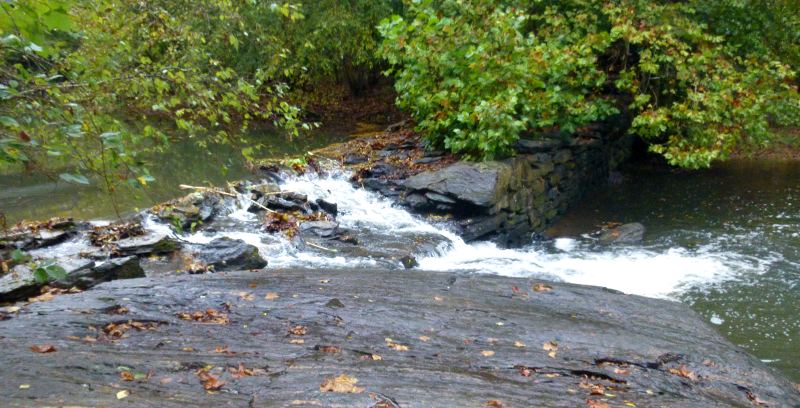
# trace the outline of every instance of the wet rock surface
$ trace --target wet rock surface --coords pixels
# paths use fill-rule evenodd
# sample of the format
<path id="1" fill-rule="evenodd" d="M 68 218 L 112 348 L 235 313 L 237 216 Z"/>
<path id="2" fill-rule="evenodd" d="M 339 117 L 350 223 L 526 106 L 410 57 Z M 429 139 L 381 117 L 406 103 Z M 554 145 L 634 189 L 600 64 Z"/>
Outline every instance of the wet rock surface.
<path id="1" fill-rule="evenodd" d="M 216 271 L 251 269 L 255 269 L 262 268 L 267 266 L 267 261 L 260 256 L 258 249 L 242 240 L 223 237 L 215 239 L 203 247 L 196 258 L 208 265 L 213 266 Z"/>
<path id="2" fill-rule="evenodd" d="M 106 283 L 84 293 L 57 296 L 49 301 L 0 309 L 0 407 L 63 406 L 191 407 L 200 406 L 269 407 L 374 407 L 375 401 L 369 394 L 384 395 L 403 407 L 482 407 L 495 400 L 507 407 L 585 407 L 589 406 L 700 407 L 800 406 L 800 393 L 778 373 L 731 344 L 693 312 L 678 303 L 631 296 L 601 288 L 491 276 L 406 271 L 284 270 L 138 279 Z M 321 392 L 320 385 L 341 375 L 357 379 L 362 393 Z M 28 347 L 52 344 L 54 352 L 39 354 Z"/>

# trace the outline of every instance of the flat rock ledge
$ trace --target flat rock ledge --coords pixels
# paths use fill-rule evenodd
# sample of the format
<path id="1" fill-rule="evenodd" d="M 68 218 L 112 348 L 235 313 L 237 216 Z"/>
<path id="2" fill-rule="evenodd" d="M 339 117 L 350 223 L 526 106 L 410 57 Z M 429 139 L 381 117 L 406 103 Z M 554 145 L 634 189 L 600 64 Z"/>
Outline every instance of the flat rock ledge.
<path id="1" fill-rule="evenodd" d="M 484 407 L 494 400 L 506 407 L 753 407 L 800 407 L 800 393 L 789 380 L 727 341 L 693 311 L 678 303 L 627 295 L 602 288 L 484 275 L 411 271 L 316 270 L 272 270 L 266 271 L 135 279 L 104 283 L 84 293 L 58 296 L 50 301 L 0 309 L 0 407 L 192 407 L 203 406 L 226 407 Z M 341 375 L 356 378 L 362 393 L 321 392 L 320 384 Z M 101 333 L 110 323 L 129 325 L 117 341 L 108 341 Z M 197 313 L 216 325 L 178 318 L 177 313 Z M 57 351 L 44 354 L 29 350 L 29 346 L 51 344 Z M 218 377 L 219 390 L 206 391 L 210 373 Z M 370 394 L 394 398 L 396 404 L 378 404 Z M 132 382 L 121 377 L 122 371 L 133 374 Z M 236 379 L 228 368 L 245 374 Z"/>

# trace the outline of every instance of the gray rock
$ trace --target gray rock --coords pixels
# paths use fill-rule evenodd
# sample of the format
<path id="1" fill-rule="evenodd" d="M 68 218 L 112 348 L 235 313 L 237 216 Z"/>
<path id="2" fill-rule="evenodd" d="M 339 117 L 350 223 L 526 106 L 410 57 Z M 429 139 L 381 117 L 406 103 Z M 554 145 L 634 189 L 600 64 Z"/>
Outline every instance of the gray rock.
<path id="1" fill-rule="evenodd" d="M 504 407 L 587 407 L 586 399 L 617 407 L 651 407 L 692 408 L 753 408 L 753 399 L 764 401 L 771 407 L 798 407 L 800 391 L 784 376 L 726 340 L 705 319 L 678 302 L 631 296 L 602 288 L 478 274 L 395 270 L 313 270 L 275 270 L 268 273 L 233 272 L 226 275 L 177 276 L 110 282 L 89 291 L 34 304 L 6 314 L 0 325 L 0 363 L 5 381 L 0 381 L 0 407 L 9 408 L 56 406 L 108 406 L 176 408 L 207 406 L 256 407 L 376 407 L 372 393 L 394 398 L 400 407 L 486 407 L 488 401 L 500 401 Z M 98 334 L 88 328 L 126 321 L 167 322 L 151 330 L 129 329 L 118 342 L 68 340 Z M 174 313 L 203 311 L 217 309 L 231 321 L 229 325 L 209 325 L 177 318 Z M 342 374 L 358 379 L 362 393 L 320 392 L 319 385 Z M 218 394 L 207 393 L 196 373 L 209 364 L 225 383 Z M 120 381 L 120 365 L 145 374 L 154 369 L 155 376 L 149 381 Z M 268 375 L 233 378 L 227 368 L 239 367 L 266 369 Z M 27 347 L 50 343 L 58 352 L 46 355 L 31 352 Z M 606 395 L 591 395 L 581 382 L 605 390 Z M 305 326 L 305 335 L 287 335 L 287 328 Z M 119 305 L 131 311 L 123 316 L 107 313 Z M 231 353 L 204 353 L 226 345 Z M 387 339 L 408 349 L 400 350 L 387 346 Z M 557 351 L 542 350 L 543 344 L 557 344 Z M 552 290 L 535 292 L 533 285 L 546 285 Z M 120 401 L 117 392 L 128 389 L 130 395 Z M 324 352 L 324 346 L 336 346 L 338 353 Z M 252 300 L 242 300 L 242 292 L 254 295 Z M 267 293 L 276 293 L 278 298 L 264 299 Z"/>
<path id="2" fill-rule="evenodd" d="M 363 156 L 351 155 L 345 155 L 343 161 L 345 165 L 356 165 L 366 163 L 368 160 L 368 158 Z"/>
<path id="3" fill-rule="evenodd" d="M 65 289 L 75 287 L 85 290 L 104 282 L 145 277 L 144 271 L 140 265 L 138 257 L 132 256 L 130 257 L 120 258 L 108 260 L 97 266 L 91 267 L 83 267 L 68 274 L 66 278 L 61 279 L 48 283 L 49 286 Z"/>
<path id="4" fill-rule="evenodd" d="M 149 233 L 148 235 L 120 240 L 117 244 L 115 252 L 123 256 L 136 255 L 140 255 L 161 254 L 173 252 L 181 248 L 182 244 L 165 234 Z"/>
<path id="5" fill-rule="evenodd" d="M 323 211 L 329 214 L 335 218 L 338 214 L 338 207 L 337 203 L 332 203 L 327 201 L 323 199 L 317 199 L 316 202 L 317 206 Z"/>
<path id="6" fill-rule="evenodd" d="M 206 264 L 214 267 L 216 271 L 260 269 L 266 267 L 268 263 L 260 255 L 258 249 L 242 240 L 224 237 L 215 239 L 204 246 L 196 258 Z"/>
<path id="7" fill-rule="evenodd" d="M 630 243 L 639 242 L 643 240 L 643 236 L 646 230 L 642 224 L 638 223 L 629 223 L 609 230 L 603 231 L 599 238 L 599 242 L 603 244 Z"/>
<path id="8" fill-rule="evenodd" d="M 506 164 L 497 162 L 475 163 L 460 162 L 438 171 L 421 173 L 399 183 L 410 190 L 428 191 L 452 197 L 482 207 L 488 207 L 494 204 L 501 198 L 507 187 L 511 174 L 511 168 Z"/>
<path id="9" fill-rule="evenodd" d="M 311 222 L 302 222 L 299 226 L 300 233 L 312 234 L 324 238 L 330 238 L 340 234 L 338 222 L 330 221 L 315 221 Z"/>
<path id="10" fill-rule="evenodd" d="M 563 146 L 565 144 L 561 140 L 553 139 L 521 139 L 516 141 L 515 146 L 518 152 L 525 154 L 546 153 L 557 149 Z"/>
<path id="11" fill-rule="evenodd" d="M 34 279 L 34 272 L 32 268 L 27 265 L 17 265 L 10 273 L 0 277 L 0 303 L 3 303 L 26 299 L 39 294 L 41 288 L 46 284 L 38 282 Z M 63 258 L 58 260 L 58 265 L 63 268 L 68 275 L 76 274 L 84 270 L 94 267 L 95 263 L 90 260 L 79 258 Z"/>

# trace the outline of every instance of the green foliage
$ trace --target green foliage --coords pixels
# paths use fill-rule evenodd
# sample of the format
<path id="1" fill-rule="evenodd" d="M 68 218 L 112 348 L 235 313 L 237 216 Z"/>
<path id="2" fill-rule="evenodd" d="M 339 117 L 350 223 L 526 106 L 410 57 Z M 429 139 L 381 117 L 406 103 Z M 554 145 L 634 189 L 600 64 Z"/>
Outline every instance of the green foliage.
<path id="1" fill-rule="evenodd" d="M 33 276 L 36 281 L 40 283 L 46 283 L 51 280 L 64 278 L 68 275 L 63 268 L 57 264 L 58 260 L 54 258 L 42 261 L 39 263 L 34 272 Z"/>
<path id="2" fill-rule="evenodd" d="M 242 76 L 225 64 L 225 58 L 249 42 L 236 38 L 236 33 L 250 29 L 244 11 L 274 14 L 290 20 L 297 18 L 289 4 L 282 6 L 235 0 L 120 2 L 89 0 L 69 3 L 52 0 L 18 0 L 1 4 L 8 17 L 0 27 L 0 165 L 25 162 L 31 168 L 60 163 L 71 170 L 60 175 L 61 180 L 73 183 L 99 185 L 112 194 L 120 187 L 138 188 L 153 180 L 142 153 L 168 150 L 171 140 L 162 127 L 147 126 L 135 131 L 131 124 L 148 118 L 167 119 L 182 134 L 194 139 L 201 146 L 225 143 L 243 147 L 243 154 L 251 155 L 262 146 L 255 140 L 245 140 L 240 134 L 252 120 L 269 121 L 295 135 L 298 109 L 281 100 L 286 86 L 275 79 L 274 67 L 269 63 Z"/>
<path id="3" fill-rule="evenodd" d="M 17 263 L 22 263 L 30 261 L 32 258 L 31 256 L 25 253 L 20 249 L 15 249 L 11 254 L 11 260 Z"/>
<path id="4" fill-rule="evenodd" d="M 396 68 L 398 103 L 413 114 L 430 137 L 451 150 L 486 159 L 511 153 L 512 144 L 521 134 L 556 127 L 569 132 L 586 123 L 612 115 L 617 109 L 629 109 L 635 114 L 631 130 L 651 142 L 651 150 L 662 154 L 673 164 L 694 168 L 709 165 L 712 160 L 726 157 L 733 149 L 763 146 L 772 138 L 771 124 L 797 123 L 800 104 L 791 64 L 798 62 L 798 5 L 786 1 L 746 0 L 682 1 L 625 0 L 614 2 L 599 0 L 519 0 L 513 1 L 413 0 L 407 12 L 408 21 L 398 16 L 383 21 L 379 28 L 385 37 L 382 53 Z M 770 27 L 794 28 L 791 32 L 766 35 L 747 29 Z M 703 20 L 712 15 L 710 28 Z M 750 11 L 755 4 L 763 9 Z"/>

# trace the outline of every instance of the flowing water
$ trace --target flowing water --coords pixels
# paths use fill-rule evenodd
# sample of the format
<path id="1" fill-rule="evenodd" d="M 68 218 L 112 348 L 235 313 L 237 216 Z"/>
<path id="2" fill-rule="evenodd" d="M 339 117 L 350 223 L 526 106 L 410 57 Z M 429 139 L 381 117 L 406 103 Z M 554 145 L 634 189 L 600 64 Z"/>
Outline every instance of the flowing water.
<path id="1" fill-rule="evenodd" d="M 787 162 L 733 161 L 695 172 L 659 168 L 637 167 L 619 183 L 589 196 L 547 233 L 555 239 L 520 249 L 504 249 L 487 242 L 467 244 L 450 231 L 447 221 L 412 215 L 368 191 L 352 187 L 346 180 L 348 175 L 336 170 L 327 178 L 309 176 L 288 181 L 281 189 L 306 193 L 311 201 L 319 197 L 339 204 L 338 222 L 361 239 L 364 251 L 336 252 L 310 248 L 300 249 L 281 235 L 266 234 L 259 226 L 258 217 L 244 210 L 247 206 L 244 202 L 207 230 L 181 236 L 184 240 L 201 245 L 221 235 L 242 239 L 257 246 L 271 267 L 347 267 L 368 269 L 387 266 L 386 260 L 376 259 L 370 249 L 401 246 L 424 239 L 437 245 L 419 258 L 419 268 L 433 272 L 454 270 L 485 272 L 518 277 L 530 277 L 603 286 L 638 295 L 684 302 L 702 315 L 733 342 L 800 382 L 800 286 L 800 164 Z M 641 222 L 649 229 L 643 243 L 617 246 L 600 246 L 589 234 L 608 222 Z M 149 219 L 147 228 L 169 232 L 170 227 Z"/>

